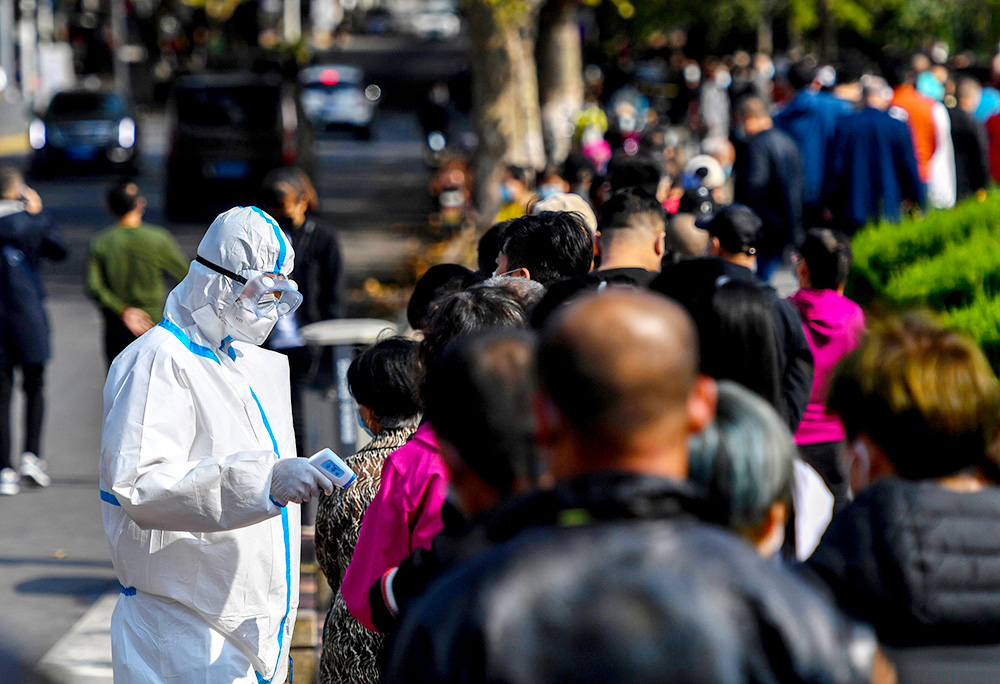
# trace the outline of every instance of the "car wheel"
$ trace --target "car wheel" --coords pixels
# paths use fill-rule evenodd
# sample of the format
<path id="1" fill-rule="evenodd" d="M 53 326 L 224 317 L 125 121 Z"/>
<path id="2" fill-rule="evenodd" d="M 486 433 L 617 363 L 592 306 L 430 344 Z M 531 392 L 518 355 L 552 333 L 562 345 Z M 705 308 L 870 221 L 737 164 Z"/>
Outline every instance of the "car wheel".
<path id="1" fill-rule="evenodd" d="M 368 126 L 357 129 L 356 134 L 357 139 L 362 140 L 368 141 L 372 139 L 373 135 L 373 127 L 369 124 Z"/>

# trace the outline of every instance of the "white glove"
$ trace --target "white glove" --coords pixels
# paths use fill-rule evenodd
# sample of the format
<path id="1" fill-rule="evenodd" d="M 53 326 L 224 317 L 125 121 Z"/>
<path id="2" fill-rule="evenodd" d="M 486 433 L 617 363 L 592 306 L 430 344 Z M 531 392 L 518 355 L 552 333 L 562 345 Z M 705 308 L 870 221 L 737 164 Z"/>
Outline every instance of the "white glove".
<path id="1" fill-rule="evenodd" d="M 318 496 L 321 490 L 328 495 L 333 493 L 334 484 L 324 472 L 310 464 L 307 459 L 294 457 L 280 459 L 275 463 L 272 469 L 270 492 L 272 500 L 277 506 L 285 506 L 288 502 L 301 503 Z"/>

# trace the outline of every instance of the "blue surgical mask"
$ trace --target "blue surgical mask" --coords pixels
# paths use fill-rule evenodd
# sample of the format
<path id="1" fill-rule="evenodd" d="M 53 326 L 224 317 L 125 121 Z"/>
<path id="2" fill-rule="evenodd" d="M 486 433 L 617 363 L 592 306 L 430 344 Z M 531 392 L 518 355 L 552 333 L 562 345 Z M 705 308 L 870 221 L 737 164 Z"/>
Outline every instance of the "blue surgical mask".
<path id="1" fill-rule="evenodd" d="M 557 184 L 544 184 L 538 187 L 538 198 L 543 200 L 562 192 L 562 187 Z"/>
<path id="2" fill-rule="evenodd" d="M 370 438 L 374 439 L 375 435 L 369 428 L 363 419 L 360 411 L 360 407 L 358 407 L 356 412 L 357 416 L 357 421 L 360 427 L 364 432 L 368 434 Z"/>

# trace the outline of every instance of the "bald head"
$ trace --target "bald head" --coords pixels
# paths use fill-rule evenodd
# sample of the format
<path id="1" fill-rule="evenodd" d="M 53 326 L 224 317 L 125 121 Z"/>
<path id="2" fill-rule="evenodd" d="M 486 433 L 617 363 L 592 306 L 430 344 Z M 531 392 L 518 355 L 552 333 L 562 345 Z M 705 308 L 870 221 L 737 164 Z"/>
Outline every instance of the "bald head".
<path id="1" fill-rule="evenodd" d="M 562 418 L 564 438 L 574 443 L 574 457 L 600 459 L 601 463 L 589 463 L 589 467 L 619 468 L 621 460 L 632 458 L 637 450 L 658 449 L 685 442 L 691 429 L 690 404 L 699 379 L 696 331 L 687 313 L 680 306 L 656 294 L 620 289 L 584 297 L 570 306 L 544 330 L 538 354 L 539 375 L 546 396 Z M 683 450 L 684 468 L 686 473 L 686 449 Z"/>

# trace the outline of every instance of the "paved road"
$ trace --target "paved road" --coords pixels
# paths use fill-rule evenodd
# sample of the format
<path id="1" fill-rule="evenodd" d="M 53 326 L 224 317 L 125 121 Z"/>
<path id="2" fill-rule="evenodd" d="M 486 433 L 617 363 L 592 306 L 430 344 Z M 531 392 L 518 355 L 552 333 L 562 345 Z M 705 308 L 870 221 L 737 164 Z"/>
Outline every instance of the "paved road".
<path id="1" fill-rule="evenodd" d="M 0 644 L 15 643 L 27 662 L 36 662 L 103 596 L 118 589 L 101 526 L 97 471 L 104 371 L 99 317 L 95 306 L 83 295 L 82 272 L 88 240 L 109 222 L 101 204 L 111 177 L 75 177 L 33 182 L 51 213 L 58 219 L 71 250 L 70 259 L 46 269 L 54 353 L 47 372 L 47 411 L 44 445 L 54 483 L 47 490 L 24 488 L 18 496 L 0 498 Z M 427 170 L 422 166 L 419 129 L 414 116 L 405 112 L 384 111 L 372 142 L 356 142 L 335 137 L 324 138 L 319 142 L 320 172 L 317 181 L 323 212 L 340 231 L 350 283 L 358 284 L 367 276 L 392 277 L 420 243 L 416 235 L 430 208 L 426 198 Z M 138 180 L 149 200 L 148 220 L 169 226 L 189 255 L 193 255 L 206 225 L 164 223 L 162 212 L 162 175 L 165 135 L 161 119 L 146 121 L 143 171 Z M 7 158 L 1 162 L 24 163 L 22 158 Z"/>

